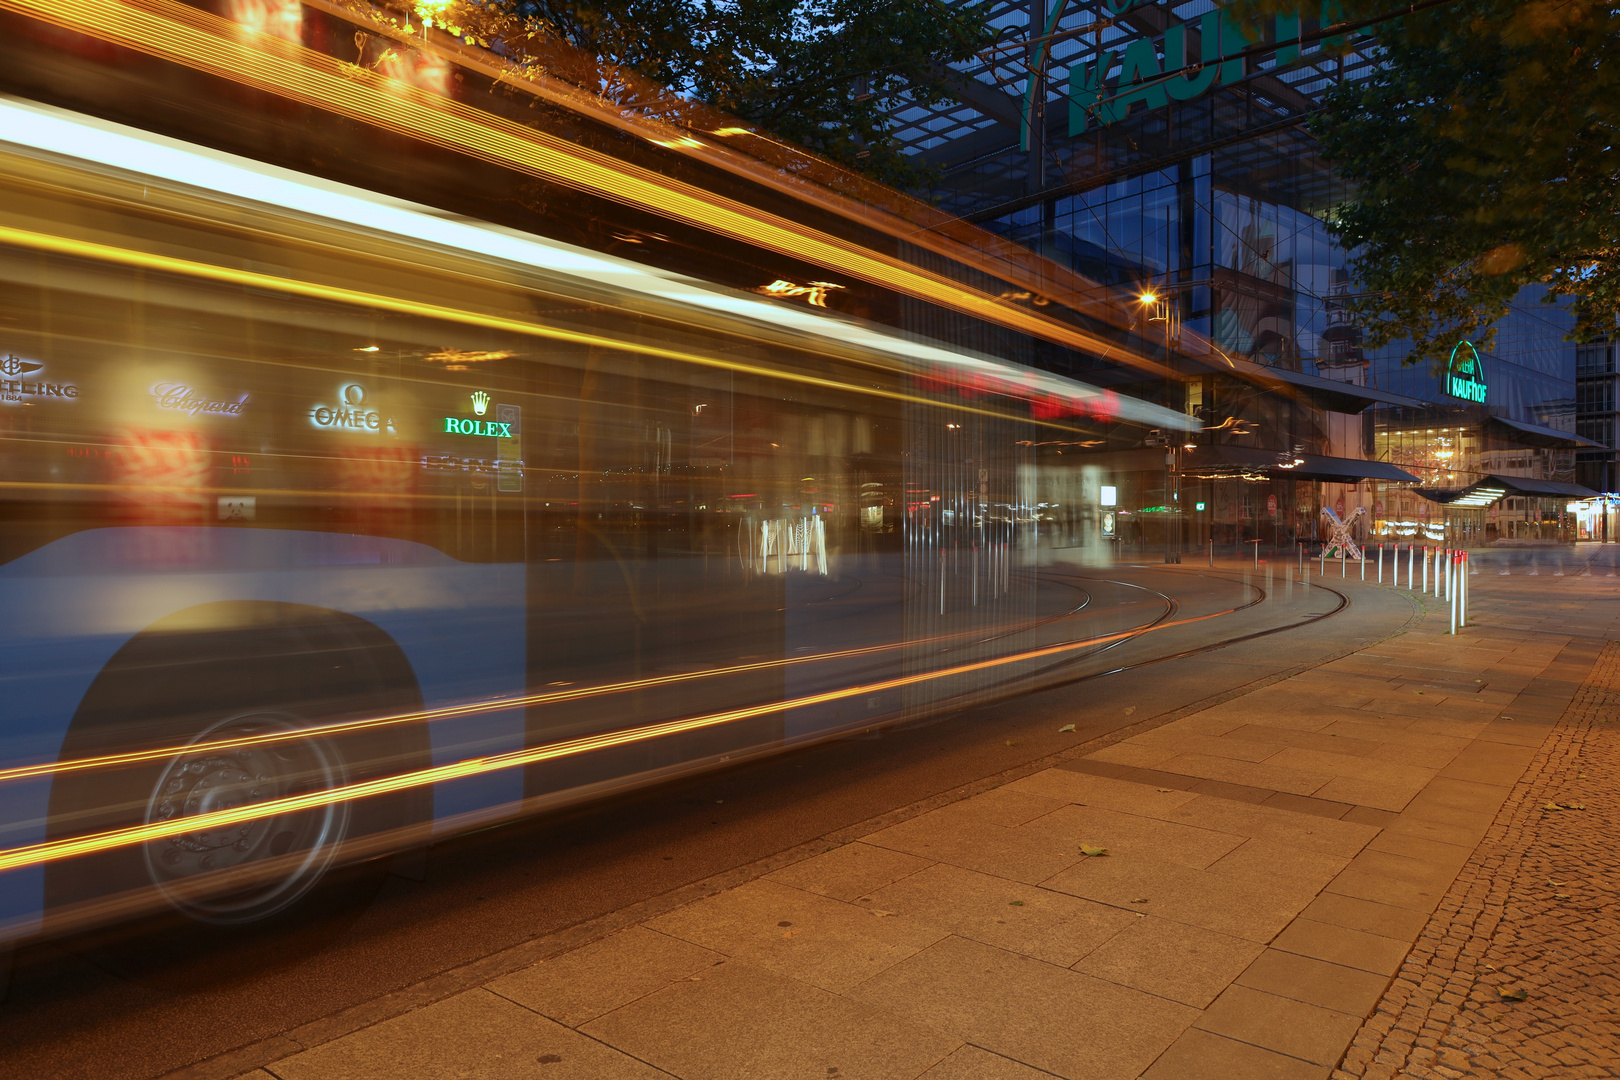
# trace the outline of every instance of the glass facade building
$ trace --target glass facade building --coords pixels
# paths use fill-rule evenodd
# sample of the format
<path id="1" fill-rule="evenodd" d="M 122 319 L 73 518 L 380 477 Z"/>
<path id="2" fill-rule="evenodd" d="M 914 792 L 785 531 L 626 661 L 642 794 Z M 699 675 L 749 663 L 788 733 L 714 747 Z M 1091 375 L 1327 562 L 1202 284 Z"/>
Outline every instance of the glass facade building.
<path id="1" fill-rule="evenodd" d="M 1527 291 L 1516 299 L 1486 352 L 1467 343 L 1446 370 L 1406 365 L 1403 343 L 1369 351 L 1343 307 L 1356 287 L 1352 253 L 1335 243 L 1323 218 L 1349 191 L 1327 165 L 1304 125 L 1328 88 L 1363 77 L 1376 61 L 1371 37 L 1333 34 L 1333 12 L 1272 20 L 1261 38 L 1248 38 L 1210 3 L 1020 0 L 992 8 L 1003 42 L 957 70 L 958 99 L 943 106 L 900 109 L 894 118 L 912 153 L 939 171 L 926 197 L 1092 280 L 1100 296 L 1139 300 L 1142 332 L 1163 341 L 1175 373 L 1158 383 L 1119 373 L 1128 391 L 1195 414 L 1202 430 L 1183 439 L 1097 449 L 1098 470 L 1119 492 L 1116 542 L 1286 546 L 1323 535 L 1327 508 L 1354 521 L 1359 537 L 1491 538 L 1573 536 L 1570 499 L 1614 486 L 1615 360 L 1612 346 L 1579 349 L 1566 341 L 1569 313 Z M 1465 511 L 1451 503 L 1494 475 L 1520 478 L 1489 507 Z M 1473 359 L 1467 374 L 1450 369 Z"/>

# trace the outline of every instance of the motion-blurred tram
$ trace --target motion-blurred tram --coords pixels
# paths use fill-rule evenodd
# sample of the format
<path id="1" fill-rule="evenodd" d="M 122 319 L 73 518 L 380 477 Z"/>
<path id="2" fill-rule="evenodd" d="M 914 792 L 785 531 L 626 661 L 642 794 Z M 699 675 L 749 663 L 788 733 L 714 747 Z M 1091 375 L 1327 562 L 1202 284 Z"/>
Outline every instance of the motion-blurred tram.
<path id="1" fill-rule="evenodd" d="M 662 127 L 588 117 L 489 74 L 486 51 L 330 4 L 3 1 L 0 14 L 0 939 L 63 931 L 157 909 L 227 927 L 287 917 L 336 870 L 514 817 L 1017 690 L 1079 645 L 1035 567 L 1085 480 L 1036 468 L 1037 445 L 1105 445 L 1121 433 L 1189 425 L 1182 413 L 1017 360 L 1094 341 L 1129 355 L 1133 340 L 1101 318 L 1056 319 L 996 268 L 917 247 L 810 198 L 670 150 Z"/>

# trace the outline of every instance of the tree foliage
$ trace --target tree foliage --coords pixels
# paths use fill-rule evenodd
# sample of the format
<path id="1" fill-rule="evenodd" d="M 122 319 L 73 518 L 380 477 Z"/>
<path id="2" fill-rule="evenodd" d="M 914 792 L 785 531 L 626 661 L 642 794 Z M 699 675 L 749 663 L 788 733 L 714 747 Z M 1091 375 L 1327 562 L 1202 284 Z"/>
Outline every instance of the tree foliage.
<path id="1" fill-rule="evenodd" d="M 1490 328 L 1523 286 L 1542 285 L 1548 303 L 1568 296 L 1576 319 L 1576 340 L 1614 332 L 1620 299 L 1620 13 L 1608 0 L 1462 0 L 1409 13 L 1374 28 L 1382 65 L 1370 79 L 1336 88 L 1313 127 L 1329 160 L 1355 190 L 1330 216 L 1329 227 L 1355 254 L 1355 273 L 1364 292 L 1351 303 L 1374 346 L 1405 338 L 1414 342 L 1409 362 L 1440 356 L 1460 335 L 1490 345 Z M 1393 9 L 1388 0 L 1344 0 L 1345 22 L 1376 17 Z M 1239 0 L 1247 18 L 1295 6 L 1278 0 Z"/>
<path id="2" fill-rule="evenodd" d="M 774 135 L 901 187 L 924 179 L 916 165 L 900 152 L 889 121 L 890 111 L 909 100 L 930 105 L 944 98 L 938 79 L 945 63 L 966 60 L 994 38 L 986 23 L 987 3 L 948 7 L 939 0 L 613 0 L 500 0 L 502 7 L 582 51 L 758 125 Z"/>

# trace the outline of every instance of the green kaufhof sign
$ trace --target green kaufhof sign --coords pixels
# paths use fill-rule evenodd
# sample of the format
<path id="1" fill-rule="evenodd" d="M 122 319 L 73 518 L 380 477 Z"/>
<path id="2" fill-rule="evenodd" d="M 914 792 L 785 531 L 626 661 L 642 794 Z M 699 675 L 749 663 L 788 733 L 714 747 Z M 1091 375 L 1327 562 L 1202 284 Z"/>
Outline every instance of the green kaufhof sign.
<path id="1" fill-rule="evenodd" d="M 1465 339 L 1454 346 L 1443 377 L 1445 393 L 1453 397 L 1476 403 L 1484 403 L 1487 395 L 1487 385 L 1484 377 L 1482 360 L 1474 345 Z"/>
<path id="2" fill-rule="evenodd" d="M 1069 136 L 1082 135 L 1090 125 L 1108 126 L 1126 117 L 1139 102 L 1148 110 L 1165 109 L 1172 101 L 1185 102 L 1245 78 L 1250 64 L 1245 51 L 1260 43 L 1260 37 L 1248 33 L 1219 8 L 1204 14 L 1198 19 L 1196 50 L 1186 22 L 1168 27 L 1161 38 L 1144 37 L 1110 47 L 1092 61 L 1077 61 L 1069 67 Z M 1302 19 L 1298 13 L 1275 16 L 1275 71 L 1300 60 Z M 1337 0 L 1325 0 L 1320 9 L 1320 24 L 1326 27 L 1341 20 Z M 1133 0 L 1108 0 L 1109 9 L 1121 15 L 1135 5 Z M 1321 40 L 1324 50 L 1337 47 L 1342 37 Z"/>

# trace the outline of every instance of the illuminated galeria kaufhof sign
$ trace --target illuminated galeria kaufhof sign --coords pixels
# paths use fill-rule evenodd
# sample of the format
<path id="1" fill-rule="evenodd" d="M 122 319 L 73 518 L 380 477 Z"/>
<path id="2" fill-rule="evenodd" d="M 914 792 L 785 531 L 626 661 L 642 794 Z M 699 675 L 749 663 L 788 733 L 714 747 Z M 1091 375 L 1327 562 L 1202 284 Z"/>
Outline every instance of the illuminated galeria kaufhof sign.
<path id="1" fill-rule="evenodd" d="M 1074 62 L 1069 69 L 1069 135 L 1077 137 L 1093 125 L 1104 127 L 1124 119 L 1138 102 L 1148 110 L 1164 109 L 1172 102 L 1186 102 L 1243 79 L 1248 65 L 1244 51 L 1260 43 L 1260 36 L 1248 34 L 1221 9 L 1202 14 L 1195 25 L 1182 23 L 1169 26 L 1161 38 L 1144 37 L 1110 47 L 1093 60 Z M 1300 57 L 1302 17 L 1296 13 L 1275 16 L 1275 70 L 1296 63 Z M 1322 3 L 1320 23 L 1325 26 L 1340 21 L 1336 0 Z M 1118 16 L 1140 5 L 1134 0 L 1106 0 L 1108 8 Z M 1116 78 L 1109 79 L 1116 62 L 1120 68 Z"/>
<path id="2" fill-rule="evenodd" d="M 1461 340 L 1454 346 L 1443 377 L 1445 393 L 1452 397 L 1476 403 L 1484 403 L 1487 395 L 1487 385 L 1484 377 L 1482 360 L 1472 342 Z"/>

